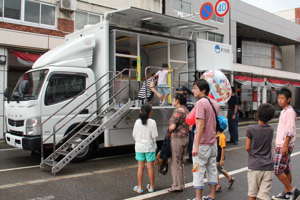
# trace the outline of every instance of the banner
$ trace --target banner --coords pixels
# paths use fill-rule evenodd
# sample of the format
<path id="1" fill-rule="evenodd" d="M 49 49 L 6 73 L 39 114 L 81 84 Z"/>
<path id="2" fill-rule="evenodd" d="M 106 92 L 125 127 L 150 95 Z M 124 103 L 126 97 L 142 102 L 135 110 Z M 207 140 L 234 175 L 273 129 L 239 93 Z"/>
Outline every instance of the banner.
<path id="1" fill-rule="evenodd" d="M 32 66 L 34 63 L 41 55 L 33 54 L 25 53 L 16 51 L 12 51 L 15 56 L 22 67 L 23 66 Z"/>

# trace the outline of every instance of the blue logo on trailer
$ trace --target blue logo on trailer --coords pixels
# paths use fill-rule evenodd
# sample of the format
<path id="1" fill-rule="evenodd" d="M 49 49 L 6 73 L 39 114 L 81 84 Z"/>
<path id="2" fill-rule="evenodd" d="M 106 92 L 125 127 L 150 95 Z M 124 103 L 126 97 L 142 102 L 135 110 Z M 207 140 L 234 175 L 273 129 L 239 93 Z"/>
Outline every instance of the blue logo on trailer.
<path id="1" fill-rule="evenodd" d="M 215 51 L 218 55 L 220 52 L 220 47 L 221 46 L 217 45 L 215 47 Z"/>

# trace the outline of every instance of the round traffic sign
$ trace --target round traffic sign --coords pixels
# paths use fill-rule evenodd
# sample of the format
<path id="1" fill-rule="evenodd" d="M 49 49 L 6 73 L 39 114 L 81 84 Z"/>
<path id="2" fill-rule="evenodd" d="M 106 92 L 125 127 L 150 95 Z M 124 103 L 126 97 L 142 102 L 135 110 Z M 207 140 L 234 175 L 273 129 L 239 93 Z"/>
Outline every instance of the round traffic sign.
<path id="1" fill-rule="evenodd" d="M 216 3 L 215 8 L 215 12 L 218 17 L 222 17 L 226 15 L 228 13 L 229 9 L 229 1 L 227 0 L 220 0 Z"/>
<path id="2" fill-rule="evenodd" d="M 210 19 L 213 14 L 213 5 L 209 2 L 207 2 L 203 4 L 200 9 L 200 15 L 203 20 L 206 20 Z"/>

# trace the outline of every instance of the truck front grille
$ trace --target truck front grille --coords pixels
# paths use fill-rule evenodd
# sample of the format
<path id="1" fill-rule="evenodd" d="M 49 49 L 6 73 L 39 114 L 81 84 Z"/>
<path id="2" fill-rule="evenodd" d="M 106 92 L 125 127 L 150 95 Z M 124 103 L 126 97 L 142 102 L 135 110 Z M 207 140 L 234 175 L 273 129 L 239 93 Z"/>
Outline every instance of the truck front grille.
<path id="1" fill-rule="evenodd" d="M 10 132 L 12 135 L 21 136 L 23 135 L 23 132 L 19 131 L 16 131 L 10 130 Z"/>
<path id="2" fill-rule="evenodd" d="M 20 127 L 24 126 L 24 120 L 16 120 L 8 119 L 8 124 L 15 127 Z"/>

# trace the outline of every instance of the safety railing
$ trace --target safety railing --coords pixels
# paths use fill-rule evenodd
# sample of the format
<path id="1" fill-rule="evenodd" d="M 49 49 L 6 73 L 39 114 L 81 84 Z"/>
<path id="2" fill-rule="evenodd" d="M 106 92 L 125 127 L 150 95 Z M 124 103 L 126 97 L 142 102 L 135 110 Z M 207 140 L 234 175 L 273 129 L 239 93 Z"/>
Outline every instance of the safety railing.
<path id="1" fill-rule="evenodd" d="M 97 109 L 91 114 L 83 121 L 76 126 L 65 135 L 61 141 L 65 140 L 71 133 L 81 126 L 86 123 L 86 121 L 99 111 L 115 97 L 127 87 L 129 86 L 129 101 L 130 99 L 131 75 L 131 71 L 136 71 L 136 78 L 138 75 L 138 73 L 136 69 L 123 69 L 123 70 L 119 72 L 115 71 L 110 71 L 105 74 L 102 76 L 88 87 L 66 104 L 59 109 L 42 123 L 41 129 L 42 133 L 41 140 L 41 161 L 43 164 L 44 158 L 43 151 L 43 147 L 44 143 L 50 139 L 52 136 L 53 138 L 53 152 L 55 152 L 56 144 L 56 133 L 60 130 L 76 117 L 78 116 L 80 112 L 79 112 L 66 122 L 60 127 L 56 130 L 56 126 L 69 116 L 72 113 L 77 109 L 100 91 L 107 86 L 108 88 L 92 101 L 81 110 L 85 109 L 96 101 L 102 96 L 106 93 L 109 92 L 110 89 L 114 87 L 115 83 L 115 79 L 118 77 L 122 78 L 125 71 L 129 71 L 129 75 L 128 84 L 127 84 L 118 91 L 113 93 L 113 95 L 101 106 Z M 44 140 L 43 139 L 43 125 L 53 117 L 65 108 L 75 100 L 86 91 L 88 90 L 96 84 L 106 76 L 110 74 L 110 73 L 118 73 L 112 77 L 108 82 L 98 89 L 85 100 L 78 105 L 73 109 L 66 115 L 55 124 L 53 128 L 53 133 Z M 110 83 L 113 82 L 110 86 L 108 86 Z M 106 110 L 102 111 L 103 112 Z"/>
<path id="2" fill-rule="evenodd" d="M 148 87 L 147 83 L 148 75 L 148 69 L 156 69 L 160 70 L 165 69 L 169 70 L 173 70 L 175 69 L 167 68 L 152 66 L 147 66 L 145 69 L 145 85 L 146 93 L 146 97 L 144 101 L 144 103 L 147 103 L 147 97 L 148 99 L 147 93 Z M 173 89 L 175 88 L 171 86 L 167 88 Z M 172 79 L 174 80 L 174 76 L 172 76 Z M 171 80 L 171 83 L 174 82 L 174 81 Z M 173 94 L 173 91 L 172 92 Z"/>
<path id="3" fill-rule="evenodd" d="M 160 70 L 162 69 L 175 70 L 170 68 L 165 68 L 153 66 L 149 66 L 145 68 L 145 81 L 146 93 L 146 97 L 144 101 L 146 104 L 147 100 L 147 91 L 148 87 L 147 83 L 148 75 L 148 69 L 156 69 Z M 197 70 L 188 70 L 182 69 L 178 69 L 176 70 L 181 71 L 178 75 L 178 87 L 180 87 L 181 81 L 180 77 L 182 74 L 193 73 L 197 73 L 196 78 L 199 79 L 199 74 Z M 170 88 L 169 86 L 168 88 L 172 89 L 172 94 L 174 94 L 175 82 L 177 81 L 174 81 L 174 76 L 172 76 L 171 84 Z M 175 71 L 171 72 L 174 73 L 174 72 Z"/>

